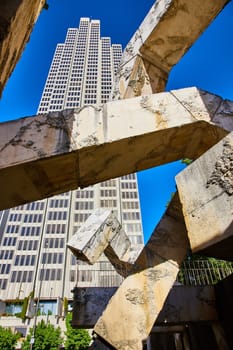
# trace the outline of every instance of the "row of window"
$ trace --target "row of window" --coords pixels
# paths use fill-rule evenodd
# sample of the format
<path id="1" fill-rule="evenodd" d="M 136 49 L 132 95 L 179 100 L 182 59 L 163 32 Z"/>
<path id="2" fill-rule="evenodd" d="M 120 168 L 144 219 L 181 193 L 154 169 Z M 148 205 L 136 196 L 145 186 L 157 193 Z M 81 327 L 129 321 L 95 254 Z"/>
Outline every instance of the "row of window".
<path id="1" fill-rule="evenodd" d="M 109 200 L 101 200 L 100 202 L 100 206 L 103 208 L 113 208 L 117 207 L 117 200 L 111 199 L 107 199 Z"/>
<path id="2" fill-rule="evenodd" d="M 140 233 L 142 232 L 142 228 L 140 223 L 128 223 L 124 225 L 126 232 L 127 233 L 129 234 L 132 233 L 136 232 Z"/>
<path id="3" fill-rule="evenodd" d="M 123 215 L 123 219 L 126 220 L 139 220 L 140 218 L 140 213 L 138 212 L 124 212 Z"/>
<path id="4" fill-rule="evenodd" d="M 51 199 L 49 202 L 49 207 L 54 208 L 64 208 L 62 207 L 67 208 L 69 206 L 69 202 L 68 199 L 59 199 L 61 200 L 55 199 Z"/>
<path id="5" fill-rule="evenodd" d="M 121 182 L 121 188 L 124 189 L 135 189 L 137 188 L 136 183 L 137 182 Z"/>
<path id="6" fill-rule="evenodd" d="M 21 221 L 22 215 L 21 213 L 17 214 L 13 213 L 11 215 L 10 213 L 9 220 L 10 221 L 15 221 L 13 222 L 17 221 Z"/>
<path id="7" fill-rule="evenodd" d="M 14 251 L 15 250 L 3 250 L 5 251 L 1 251 L 0 254 L 0 259 L 8 260 L 6 259 L 12 259 Z"/>
<path id="8" fill-rule="evenodd" d="M 39 236 L 41 228 L 40 226 L 23 226 L 21 229 L 21 236 Z"/>
<path id="9" fill-rule="evenodd" d="M 93 202 L 83 201 L 78 201 L 80 202 L 76 202 L 75 205 L 75 209 L 78 210 L 92 210 L 94 208 L 94 204 Z"/>
<path id="10" fill-rule="evenodd" d="M 76 193 L 76 198 L 93 198 L 94 196 L 94 191 L 92 190 L 77 190 Z"/>
<path id="11" fill-rule="evenodd" d="M 12 273 L 11 277 L 10 282 L 15 283 L 13 282 L 21 283 L 28 282 L 32 282 L 33 277 L 34 273 L 33 271 L 12 271 Z"/>
<path id="12" fill-rule="evenodd" d="M 136 191 L 128 192 L 122 191 L 122 198 L 125 199 L 133 199 L 138 198 L 138 193 Z"/>
<path id="13" fill-rule="evenodd" d="M 131 243 L 136 245 L 139 244 L 143 244 L 143 241 L 142 236 L 136 235 L 130 235 L 129 238 L 131 242 Z"/>
<path id="14" fill-rule="evenodd" d="M 20 228 L 20 225 L 7 225 L 6 229 L 6 233 L 12 233 L 10 234 L 18 233 Z"/>
<path id="15" fill-rule="evenodd" d="M 135 173 L 131 173 L 133 174 L 130 174 L 120 177 L 124 180 L 135 180 L 136 178 L 136 177 Z"/>
<path id="16" fill-rule="evenodd" d="M 137 209 L 139 208 L 139 204 L 138 201 L 123 201 L 122 205 L 123 207 L 123 209 Z"/>
<path id="17" fill-rule="evenodd" d="M 35 265 L 36 255 L 16 255 L 14 263 L 15 266 L 33 266 Z"/>
<path id="18" fill-rule="evenodd" d="M 67 211 L 57 211 L 51 212 L 52 211 L 48 212 L 48 214 L 47 219 L 50 220 L 66 220 L 67 218 Z"/>
<path id="19" fill-rule="evenodd" d="M 116 197 L 117 193 L 117 191 L 113 189 L 108 189 L 104 190 L 100 190 L 100 195 L 103 197 Z"/>
<path id="20" fill-rule="evenodd" d="M 1 264 L 0 269 L 0 274 L 9 274 L 11 266 L 11 264 Z"/>
<path id="21" fill-rule="evenodd" d="M 42 280 L 50 281 L 49 280 L 55 281 L 56 280 L 61 280 L 62 278 L 62 269 L 42 269 L 40 271 L 39 278 L 40 282 Z"/>
<path id="22" fill-rule="evenodd" d="M 74 221 L 77 222 L 85 222 L 87 219 L 91 214 L 92 213 L 84 213 L 86 214 L 82 213 L 78 213 L 74 215 Z"/>
<path id="23" fill-rule="evenodd" d="M 41 214 L 25 214 L 24 216 L 24 220 L 23 220 L 26 224 L 27 222 L 32 223 L 32 222 L 35 223 L 41 223 L 43 220 L 43 215 Z"/>
<path id="24" fill-rule="evenodd" d="M 42 258 L 42 264 L 62 264 L 63 262 L 64 254 L 62 253 L 43 253 Z"/>
<path id="25" fill-rule="evenodd" d="M 38 246 L 38 240 L 19 240 L 17 249 L 20 250 L 37 250 Z"/>
<path id="26" fill-rule="evenodd" d="M 46 234 L 65 234 L 66 232 L 66 224 L 47 224 L 46 230 Z"/>
<path id="27" fill-rule="evenodd" d="M 64 238 L 49 238 L 44 241 L 44 248 L 64 248 L 64 244 L 65 244 Z"/>
<path id="28" fill-rule="evenodd" d="M 16 244 L 17 238 L 15 237 L 5 237 L 3 240 L 3 241 L 2 245 L 5 246 L 15 246 Z"/>

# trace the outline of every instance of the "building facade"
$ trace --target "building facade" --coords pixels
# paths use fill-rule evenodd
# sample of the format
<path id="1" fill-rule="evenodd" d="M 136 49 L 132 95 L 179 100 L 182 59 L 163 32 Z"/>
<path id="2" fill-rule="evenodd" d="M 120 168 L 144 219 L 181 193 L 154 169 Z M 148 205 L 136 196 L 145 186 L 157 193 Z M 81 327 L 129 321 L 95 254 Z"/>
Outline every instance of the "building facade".
<path id="1" fill-rule="evenodd" d="M 76 259 L 66 247 L 66 243 L 88 217 L 94 209 L 101 207 L 112 209 L 117 215 L 133 245 L 143 245 L 142 227 L 137 179 L 135 174 L 130 174 L 120 178 L 114 179 L 80 190 L 64 193 L 51 198 L 19 206 L 2 212 L 0 216 L 1 227 L 0 232 L 1 245 L 0 250 L 0 300 L 7 300 L 22 299 L 33 291 L 36 298 L 46 301 L 55 301 L 59 298 L 72 298 L 71 291 L 75 284 L 82 286 L 114 286 L 119 285 L 121 278 L 114 270 L 106 258 L 102 257 L 96 265 L 90 266 L 83 263 L 78 266 L 78 274 Z M 121 45 L 116 44 L 112 45 L 109 37 L 100 38 L 100 21 L 87 18 L 81 18 L 79 28 L 70 28 L 67 33 L 65 43 L 57 45 L 42 95 L 38 110 L 39 114 L 58 111 L 69 108 L 80 108 L 87 104 L 100 105 L 108 100 L 111 90 L 114 76 L 120 61 L 122 53 Z"/>

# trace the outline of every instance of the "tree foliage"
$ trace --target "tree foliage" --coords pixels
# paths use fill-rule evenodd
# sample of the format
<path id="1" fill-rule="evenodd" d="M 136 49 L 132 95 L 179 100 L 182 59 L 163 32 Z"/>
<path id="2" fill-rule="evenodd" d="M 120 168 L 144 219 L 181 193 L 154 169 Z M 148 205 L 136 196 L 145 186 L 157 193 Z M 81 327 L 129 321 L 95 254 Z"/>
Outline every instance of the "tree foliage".
<path id="1" fill-rule="evenodd" d="M 191 163 L 194 161 L 188 158 L 184 158 L 180 161 L 183 163 L 187 165 L 187 166 L 191 164 Z"/>
<path id="2" fill-rule="evenodd" d="M 65 349 L 68 350 L 86 350 L 90 344 L 91 338 L 87 330 L 83 329 L 76 329 L 72 328 L 71 324 L 70 324 L 72 316 L 72 314 L 68 313 L 66 317 L 66 325 L 67 329 L 66 334 Z"/>
<path id="3" fill-rule="evenodd" d="M 61 331 L 59 327 L 55 328 L 54 326 L 49 323 L 47 325 L 43 320 L 39 323 L 38 323 L 35 329 L 35 334 L 34 339 L 33 350 L 57 350 L 62 342 Z M 30 348 L 30 343 L 33 333 L 33 329 L 31 328 L 29 333 L 22 345 L 22 350 L 29 350 Z"/>
<path id="4" fill-rule="evenodd" d="M 22 336 L 18 333 L 13 333 L 10 328 L 4 328 L 0 326 L 0 349 L 3 350 L 11 350 L 15 349 L 15 344 L 16 346 L 17 340 Z"/>

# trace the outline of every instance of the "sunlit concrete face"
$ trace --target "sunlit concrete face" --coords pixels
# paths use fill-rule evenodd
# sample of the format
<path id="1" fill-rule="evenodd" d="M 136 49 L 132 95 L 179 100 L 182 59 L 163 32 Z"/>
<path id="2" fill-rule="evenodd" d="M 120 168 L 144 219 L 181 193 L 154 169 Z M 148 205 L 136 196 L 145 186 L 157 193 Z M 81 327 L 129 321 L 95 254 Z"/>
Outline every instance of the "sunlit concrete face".
<path id="1" fill-rule="evenodd" d="M 177 194 L 172 200 L 169 207 L 158 225 L 154 231 L 149 241 L 137 259 L 129 275 L 123 282 L 111 299 L 108 305 L 94 327 L 94 331 L 110 343 L 115 349 L 127 349 L 127 347 L 134 349 L 141 349 L 143 340 L 148 336 L 158 315 L 162 308 L 169 292 L 175 281 L 181 263 L 186 255 L 189 245 L 181 207 Z M 117 327 L 118 332 L 112 332 Z"/>
<path id="2" fill-rule="evenodd" d="M 96 263 L 103 253 L 108 259 L 118 273 L 123 276 L 126 277 L 133 266 L 142 248 L 140 245 L 134 246 L 131 244 L 130 240 L 116 216 L 112 210 L 101 208 L 94 210 L 94 211 L 80 228 L 71 238 L 67 244 L 67 246 L 72 252 L 78 261 L 83 261 L 92 265 Z"/>
<path id="3" fill-rule="evenodd" d="M 79 110 L 69 110 L 41 115 L 0 124 L 0 147 L 1 151 L 0 172 L 2 198 L 1 203 L 1 209 L 7 208 L 60 193 L 80 187 L 85 187 L 112 178 L 180 159 L 184 157 L 195 159 L 224 137 L 232 127 L 232 118 L 227 114 L 232 108 L 232 101 L 227 103 L 219 97 L 195 88 L 188 88 L 179 90 L 106 103 L 102 108 L 87 106 Z"/>
<path id="4" fill-rule="evenodd" d="M 232 260 L 233 256 L 231 242 L 227 241 L 232 235 L 233 215 L 232 217 L 233 197 L 233 133 L 231 133 L 206 152 L 179 174 L 175 177 L 183 208 L 183 212 L 191 247 L 194 252 L 207 249 L 211 256 L 228 259 Z M 218 249 L 212 250 L 211 247 L 225 240 L 226 249 Z"/>
<path id="5" fill-rule="evenodd" d="M 204 2 L 200 0 L 192 1 L 187 0 L 183 1 L 161 0 L 157 0 L 124 50 L 123 56 L 117 77 L 113 93 L 113 99 L 119 99 L 127 98 L 153 92 L 160 92 L 164 90 L 168 76 L 172 68 L 181 58 L 194 42 L 210 23 L 228 1 L 224 0 L 213 1 L 209 0 Z"/>

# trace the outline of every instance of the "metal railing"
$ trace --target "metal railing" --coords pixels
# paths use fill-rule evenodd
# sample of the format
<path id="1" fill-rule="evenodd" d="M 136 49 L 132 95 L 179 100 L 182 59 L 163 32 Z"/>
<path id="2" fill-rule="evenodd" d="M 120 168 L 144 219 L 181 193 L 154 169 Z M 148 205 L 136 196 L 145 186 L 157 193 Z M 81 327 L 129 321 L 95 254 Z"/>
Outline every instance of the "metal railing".
<path id="1" fill-rule="evenodd" d="M 193 286 L 204 285 L 211 285 L 215 284 L 228 276 L 233 273 L 233 263 L 231 262 L 224 261 L 212 259 L 206 260 L 185 260 L 182 265 L 177 277 L 177 282 L 183 285 Z M 121 276 L 113 269 L 92 269 L 84 270 L 79 271 L 78 287 L 117 287 L 125 279 Z"/>
<path id="2" fill-rule="evenodd" d="M 224 261 L 212 259 L 206 260 L 185 260 L 182 265 L 177 278 L 177 282 L 178 282 L 184 285 L 196 286 L 199 285 L 211 285 L 215 284 L 228 276 L 233 273 L 233 263 L 231 262 Z"/>

